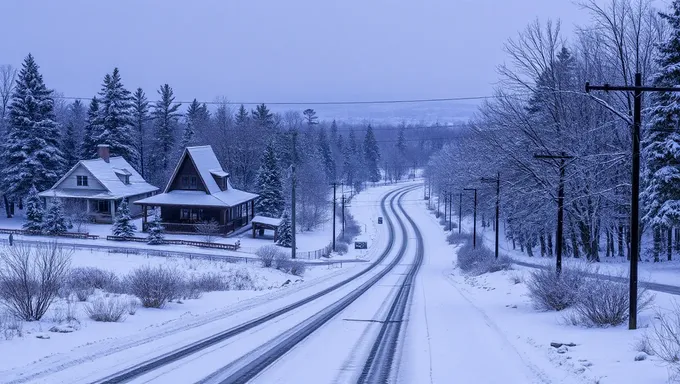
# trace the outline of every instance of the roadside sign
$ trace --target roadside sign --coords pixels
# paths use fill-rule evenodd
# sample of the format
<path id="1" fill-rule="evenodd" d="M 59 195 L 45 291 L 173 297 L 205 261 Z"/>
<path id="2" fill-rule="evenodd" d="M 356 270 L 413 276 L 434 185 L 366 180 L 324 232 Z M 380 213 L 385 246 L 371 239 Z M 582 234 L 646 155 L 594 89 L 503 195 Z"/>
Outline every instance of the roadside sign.
<path id="1" fill-rule="evenodd" d="M 363 241 L 356 241 L 355 244 L 355 249 L 367 249 L 367 242 Z"/>
<path id="2" fill-rule="evenodd" d="M 378 224 L 383 224 L 383 217 L 378 217 Z"/>

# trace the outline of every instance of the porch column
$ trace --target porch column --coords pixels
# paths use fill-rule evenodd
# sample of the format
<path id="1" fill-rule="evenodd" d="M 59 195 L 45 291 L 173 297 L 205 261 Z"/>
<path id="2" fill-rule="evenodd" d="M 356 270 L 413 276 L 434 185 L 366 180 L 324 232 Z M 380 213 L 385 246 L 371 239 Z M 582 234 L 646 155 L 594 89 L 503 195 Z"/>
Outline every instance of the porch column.
<path id="1" fill-rule="evenodd" d="M 142 229 L 145 230 L 147 222 L 147 210 L 148 206 L 147 205 L 143 205 L 142 207 L 143 213 L 143 225 Z"/>
<path id="2" fill-rule="evenodd" d="M 251 200 L 251 219 L 254 218 L 255 214 L 254 213 L 254 200 Z"/>
<path id="3" fill-rule="evenodd" d="M 115 200 L 110 200 L 109 204 L 110 206 L 110 211 L 112 218 L 115 217 Z"/>
<path id="4" fill-rule="evenodd" d="M 90 212 L 90 200 L 85 199 L 86 205 L 86 212 L 89 216 Z"/>

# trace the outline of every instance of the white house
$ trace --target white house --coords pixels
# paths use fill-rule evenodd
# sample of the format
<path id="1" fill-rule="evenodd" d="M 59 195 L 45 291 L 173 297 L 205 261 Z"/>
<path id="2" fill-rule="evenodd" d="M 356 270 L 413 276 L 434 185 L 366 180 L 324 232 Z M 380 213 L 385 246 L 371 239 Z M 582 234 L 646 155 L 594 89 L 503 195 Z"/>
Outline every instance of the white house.
<path id="1" fill-rule="evenodd" d="M 99 158 L 90 160 L 81 160 L 50 189 L 39 193 L 49 206 L 50 199 L 60 199 L 67 208 L 85 212 L 96 222 L 110 224 L 118 206 L 123 199 L 127 198 L 132 216 L 139 216 L 142 212 L 141 207 L 131 203 L 149 197 L 155 194 L 158 188 L 146 182 L 136 170 L 122 157 L 110 157 L 109 145 L 98 145 L 98 152 Z"/>

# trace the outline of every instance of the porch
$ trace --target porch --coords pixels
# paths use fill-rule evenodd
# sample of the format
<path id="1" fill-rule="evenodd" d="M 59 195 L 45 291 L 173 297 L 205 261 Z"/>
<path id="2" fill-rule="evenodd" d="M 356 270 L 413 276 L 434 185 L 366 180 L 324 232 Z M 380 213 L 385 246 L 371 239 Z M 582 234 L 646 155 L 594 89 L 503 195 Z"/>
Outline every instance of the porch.
<path id="1" fill-rule="evenodd" d="M 233 207 L 218 207 L 202 206 L 180 205 L 156 205 L 140 203 L 142 212 L 142 229 L 144 232 L 148 231 L 150 216 L 153 217 L 153 210 L 160 209 L 161 224 L 163 225 L 165 231 L 171 233 L 183 233 L 192 234 L 200 231 L 197 225 L 207 222 L 213 221 L 216 223 L 215 232 L 222 235 L 226 235 L 235 231 L 240 228 L 249 224 L 254 216 L 254 201 L 250 200 Z"/>

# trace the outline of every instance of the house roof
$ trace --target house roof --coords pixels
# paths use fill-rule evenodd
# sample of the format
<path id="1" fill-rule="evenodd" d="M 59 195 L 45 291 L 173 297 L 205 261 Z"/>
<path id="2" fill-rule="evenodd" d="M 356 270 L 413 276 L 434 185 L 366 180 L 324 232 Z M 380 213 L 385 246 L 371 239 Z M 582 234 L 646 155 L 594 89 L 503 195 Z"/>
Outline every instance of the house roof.
<path id="1" fill-rule="evenodd" d="M 186 148 L 175 169 L 163 193 L 144 199 L 135 202 L 135 204 L 156 205 L 210 206 L 225 207 L 232 207 L 256 199 L 259 195 L 235 189 L 227 178 L 227 189 L 222 191 L 212 175 L 226 178 L 229 174 L 223 170 L 211 146 L 197 146 Z M 202 191 L 170 190 L 182 164 L 187 156 L 191 159 L 208 193 Z"/>
<path id="2" fill-rule="evenodd" d="M 146 182 L 136 170 L 122 157 L 109 157 L 109 163 L 100 158 L 88 160 L 82 160 L 67 172 L 51 189 L 42 192 L 38 195 L 45 197 L 57 196 L 58 197 L 76 197 L 91 198 L 114 199 L 124 198 L 151 192 L 157 191 L 158 188 Z M 102 184 L 106 191 L 98 191 L 78 190 L 58 187 L 78 168 L 80 164 L 91 173 L 93 177 Z M 118 176 L 118 174 L 129 176 L 129 184 L 125 184 Z"/>
<path id="3" fill-rule="evenodd" d="M 282 222 L 282 218 L 275 218 L 264 216 L 257 215 L 250 221 L 253 223 L 257 223 L 276 227 L 280 226 Z"/>

